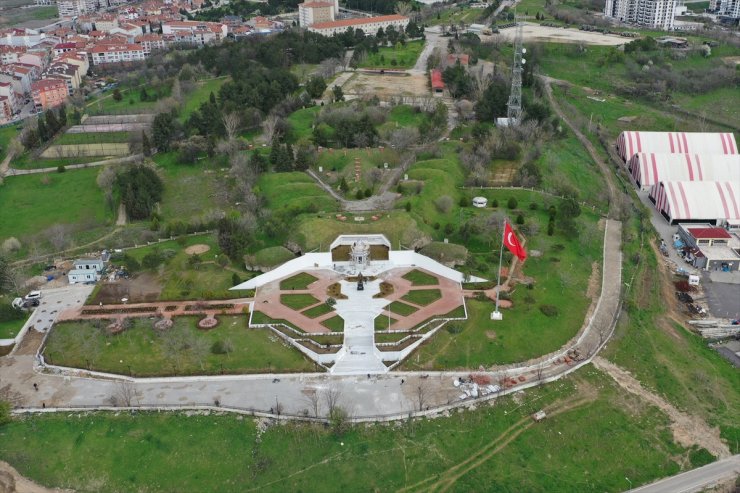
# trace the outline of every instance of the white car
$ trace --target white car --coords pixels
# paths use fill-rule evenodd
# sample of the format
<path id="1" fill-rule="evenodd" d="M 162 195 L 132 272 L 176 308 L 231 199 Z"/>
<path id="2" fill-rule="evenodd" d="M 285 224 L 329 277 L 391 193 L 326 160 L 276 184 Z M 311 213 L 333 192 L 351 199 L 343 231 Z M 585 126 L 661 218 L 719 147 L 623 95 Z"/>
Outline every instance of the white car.
<path id="1" fill-rule="evenodd" d="M 24 298 L 26 301 L 35 300 L 41 299 L 42 295 L 40 291 L 36 290 L 37 291 L 32 291 L 27 294 Z"/>

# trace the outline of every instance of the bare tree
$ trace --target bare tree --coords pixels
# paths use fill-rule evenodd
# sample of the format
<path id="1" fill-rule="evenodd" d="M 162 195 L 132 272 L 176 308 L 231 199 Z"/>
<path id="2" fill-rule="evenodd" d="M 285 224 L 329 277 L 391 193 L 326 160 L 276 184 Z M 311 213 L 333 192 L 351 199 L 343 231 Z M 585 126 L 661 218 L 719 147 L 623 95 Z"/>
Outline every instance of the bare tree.
<path id="1" fill-rule="evenodd" d="M 110 398 L 111 403 L 115 406 L 127 407 L 131 407 L 136 395 L 133 383 L 129 381 L 118 381 L 115 386 L 114 391 Z"/>
<path id="2" fill-rule="evenodd" d="M 310 408 L 313 413 L 314 417 L 318 417 L 320 412 L 320 395 L 318 391 L 314 388 L 307 388 L 302 391 Z"/>
<path id="3" fill-rule="evenodd" d="M 395 7 L 394 10 L 396 14 L 404 16 L 408 16 L 412 9 L 411 3 L 409 2 L 398 2 Z"/>
<path id="4" fill-rule="evenodd" d="M 320 63 L 319 67 L 318 72 L 322 77 L 327 78 L 334 76 L 341 63 L 338 58 L 331 58 L 325 60 Z"/>
<path id="5" fill-rule="evenodd" d="M 415 397 L 419 412 L 423 410 L 428 401 L 428 388 L 425 381 L 420 382 L 415 391 Z"/>
<path id="6" fill-rule="evenodd" d="M 263 132 L 267 142 L 271 142 L 276 135 L 280 126 L 280 118 L 274 114 L 270 114 L 262 123 Z"/>
<path id="7" fill-rule="evenodd" d="M 538 381 L 542 381 L 544 375 L 544 371 L 546 367 L 545 361 L 542 361 L 537 365 L 536 370 L 536 377 Z"/>
<path id="8" fill-rule="evenodd" d="M 227 136 L 228 140 L 232 140 L 236 137 L 239 130 L 241 126 L 241 119 L 240 115 L 236 112 L 232 112 L 222 116 L 222 119 Z"/>
<path id="9" fill-rule="evenodd" d="M 54 224 L 45 231 L 45 236 L 51 244 L 56 250 L 62 250 L 68 246 L 70 242 L 69 229 L 69 225 L 59 224 Z"/>
<path id="10" fill-rule="evenodd" d="M 402 152 L 419 141 L 419 133 L 418 129 L 412 127 L 410 128 L 400 128 L 391 132 L 389 139 L 391 146 Z"/>
<path id="11" fill-rule="evenodd" d="M 340 390 L 336 387 L 332 385 L 324 390 L 323 395 L 326 405 L 329 417 L 331 416 L 338 407 L 342 395 Z"/>

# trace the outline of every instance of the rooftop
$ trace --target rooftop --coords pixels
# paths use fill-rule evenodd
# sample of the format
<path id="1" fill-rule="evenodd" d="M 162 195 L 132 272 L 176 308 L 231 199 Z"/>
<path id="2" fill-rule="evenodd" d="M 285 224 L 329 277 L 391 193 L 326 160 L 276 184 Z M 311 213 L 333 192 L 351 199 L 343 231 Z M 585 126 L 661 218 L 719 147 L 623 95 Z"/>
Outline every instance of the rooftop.
<path id="1" fill-rule="evenodd" d="M 320 23 L 315 24 L 309 27 L 316 29 L 325 29 L 345 27 L 356 26 L 360 26 L 368 24 L 372 24 L 382 22 L 403 21 L 408 20 L 408 17 L 395 14 L 389 15 L 366 18 L 346 19 Z"/>
<path id="2" fill-rule="evenodd" d="M 687 230 L 694 238 L 701 239 L 732 239 L 731 235 L 724 229 L 719 227 L 702 227 L 694 228 L 688 227 Z"/>

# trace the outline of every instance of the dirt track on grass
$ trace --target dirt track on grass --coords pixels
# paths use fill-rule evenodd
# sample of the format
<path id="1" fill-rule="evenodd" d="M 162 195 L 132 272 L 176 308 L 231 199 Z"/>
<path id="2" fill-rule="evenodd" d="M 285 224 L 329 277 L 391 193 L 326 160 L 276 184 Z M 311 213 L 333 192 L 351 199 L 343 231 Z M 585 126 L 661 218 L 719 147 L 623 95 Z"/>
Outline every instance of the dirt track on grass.
<path id="1" fill-rule="evenodd" d="M 0 461 L 0 491 L 10 493 L 54 493 L 71 492 L 74 490 L 56 489 L 58 488 L 50 489 L 40 485 L 24 477 L 13 467 L 4 461 Z"/>
<path id="2" fill-rule="evenodd" d="M 676 442 L 686 447 L 697 445 L 704 448 L 714 455 L 719 458 L 725 458 L 731 455 L 728 446 L 721 440 L 719 429 L 710 427 L 702 418 L 684 413 L 676 408 L 660 396 L 645 389 L 630 373 L 600 356 L 596 356 L 592 361 L 595 366 L 606 373 L 618 383 L 622 388 L 657 407 L 670 418 L 673 437 Z"/>

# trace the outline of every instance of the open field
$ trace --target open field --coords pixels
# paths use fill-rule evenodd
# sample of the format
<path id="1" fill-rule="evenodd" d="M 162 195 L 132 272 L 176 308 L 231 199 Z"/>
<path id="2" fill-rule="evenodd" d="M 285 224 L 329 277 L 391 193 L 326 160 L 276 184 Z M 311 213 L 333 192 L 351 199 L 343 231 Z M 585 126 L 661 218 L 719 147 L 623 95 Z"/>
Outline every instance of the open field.
<path id="1" fill-rule="evenodd" d="M 331 212 L 337 210 L 337 202 L 310 177 L 306 174 L 301 172 L 290 172 L 288 173 L 265 173 L 260 176 L 258 183 L 258 187 L 267 199 L 268 204 L 273 211 L 280 211 L 296 213 L 318 211 Z"/>
<path id="2" fill-rule="evenodd" d="M 578 490 L 617 492 L 629 487 L 626 477 L 636 486 L 702 463 L 701 456 L 673 443 L 666 416 L 623 392 L 606 376 L 588 367 L 567 380 L 526 392 L 517 399 L 503 398 L 493 407 L 485 406 L 475 411 L 461 411 L 445 418 L 412 421 L 396 426 L 356 426 L 341 434 L 323 426 L 288 423 L 257 431 L 255 421 L 240 416 L 139 413 L 135 415 L 96 413 L 78 415 L 72 420 L 67 413 L 20 418 L 0 429 L 0 457 L 18 468 L 21 473 L 47 486 L 75 487 L 78 491 L 117 491 L 146 489 L 150 491 L 244 491 L 245 482 L 258 491 L 347 491 L 361 483 L 372 491 L 425 491 L 445 485 L 456 491 L 489 491 L 570 492 Z M 549 416 L 544 423 L 534 424 L 528 414 L 545 408 Z"/>
<path id="3" fill-rule="evenodd" d="M 410 41 L 403 46 L 399 44 L 392 47 L 380 47 L 377 53 L 369 53 L 367 57 L 357 65 L 361 68 L 374 68 L 405 69 L 412 68 L 415 64 L 424 46 L 424 42 L 420 41 Z"/>
<path id="4" fill-rule="evenodd" d="M 195 88 L 192 92 L 188 93 L 185 101 L 178 116 L 181 121 L 185 122 L 190 115 L 199 108 L 201 104 L 209 99 L 212 92 L 216 97 L 222 85 L 229 80 L 228 77 L 223 77 L 197 82 Z"/>
<path id="5" fill-rule="evenodd" d="M 69 132 L 60 136 L 55 140 L 55 144 L 60 145 L 87 144 L 94 145 L 100 143 L 128 143 L 131 136 L 130 132 L 125 132 L 109 132 L 87 133 L 75 133 Z"/>
<path id="6" fill-rule="evenodd" d="M 23 326 L 26 320 L 22 319 L 23 320 L 12 320 L 8 321 L 0 322 L 0 339 L 12 339 L 19 333 Z"/>
<path id="7" fill-rule="evenodd" d="M 135 376 L 191 375 L 277 371 L 286 372 L 314 370 L 314 365 L 295 349 L 287 346 L 267 329 L 247 329 L 247 318 L 243 316 L 218 316 L 219 324 L 216 328 L 206 331 L 196 329 L 197 317 L 176 317 L 172 328 L 160 334 L 153 329 L 153 321 L 147 318 L 133 319 L 133 327 L 117 335 L 108 335 L 105 330 L 106 321 L 98 329 L 93 321 L 59 323 L 53 328 L 45 350 L 47 357 L 51 354 L 53 362 L 58 365 L 83 368 L 89 365 L 91 369 L 128 375 L 129 366 Z M 213 345 L 219 341 L 232 349 L 224 354 L 218 354 Z"/>
<path id="8" fill-rule="evenodd" d="M 47 6 L 36 6 L 32 1 L 27 6 L 15 8 L 3 1 L 3 7 L 0 11 L 0 28 L 13 27 L 26 27 L 35 28 L 42 27 L 58 19 L 58 10 L 55 5 Z"/>
<path id="9" fill-rule="evenodd" d="M 54 224 L 71 224 L 97 226 L 104 224 L 111 216 L 106 212 L 103 194 L 96 184 L 98 169 L 81 169 L 73 172 L 7 177 L 0 189 L 0 239 L 12 236 L 19 238 L 39 232 Z"/>
<path id="10" fill-rule="evenodd" d="M 0 163 L 5 158 L 9 144 L 15 138 L 18 131 L 15 126 L 8 126 L 0 128 Z"/>
<path id="11" fill-rule="evenodd" d="M 287 120 L 291 127 L 291 133 L 297 142 L 309 142 L 312 135 L 312 126 L 316 115 L 320 112 L 321 108 L 319 105 L 307 108 L 299 109 L 288 116 Z"/>
<path id="12" fill-rule="evenodd" d="M 384 75 L 368 73 L 355 73 L 350 79 L 342 88 L 345 95 L 361 97 L 369 97 L 373 95 L 387 99 L 400 96 L 411 97 L 430 97 L 430 91 L 426 75 Z"/>
<path id="13" fill-rule="evenodd" d="M 524 43 L 581 43 L 590 45 L 605 46 L 617 46 L 624 45 L 634 39 L 615 35 L 611 35 L 594 32 L 581 31 L 576 28 L 561 28 L 545 26 L 533 23 L 525 22 L 522 35 Z M 495 34 L 491 36 L 481 36 L 481 40 L 494 39 L 498 37 L 507 41 L 512 41 L 516 34 L 516 29 L 512 27 L 501 30 L 500 34 Z"/>

